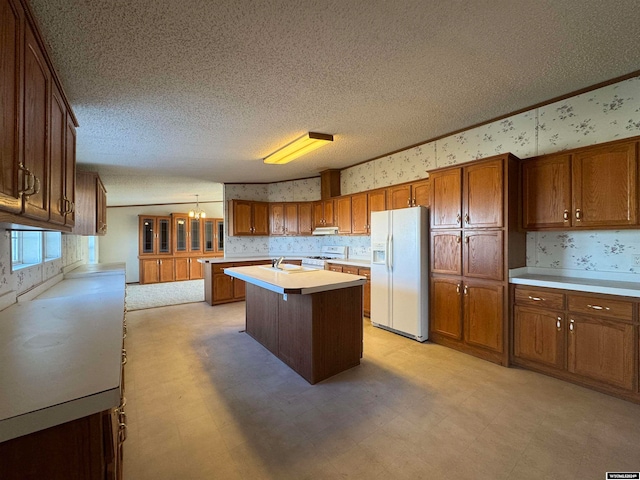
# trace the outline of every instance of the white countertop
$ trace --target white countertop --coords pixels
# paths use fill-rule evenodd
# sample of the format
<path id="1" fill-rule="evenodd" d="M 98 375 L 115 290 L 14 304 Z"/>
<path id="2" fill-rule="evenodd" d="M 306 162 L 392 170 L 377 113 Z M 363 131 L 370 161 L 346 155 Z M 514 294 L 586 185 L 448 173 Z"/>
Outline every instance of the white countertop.
<path id="1" fill-rule="evenodd" d="M 554 275 L 546 273 L 533 273 L 524 269 L 510 273 L 510 283 L 517 284 L 551 288 L 555 288 L 583 292 L 607 294 L 640 298 L 640 282 L 620 280 L 623 276 L 601 275 L 609 278 L 591 278 L 561 275 Z"/>
<path id="2" fill-rule="evenodd" d="M 125 281 L 124 269 L 111 268 L 109 275 L 97 268 L 95 272 L 79 271 L 84 277 L 64 280 L 31 301 L 16 304 L 0 312 L 0 442 L 118 406 L 120 401 L 121 364 Z"/>
<path id="3" fill-rule="evenodd" d="M 316 270 L 300 273 L 286 273 L 265 269 L 260 266 L 231 267 L 224 270 L 226 274 L 277 293 L 308 294 L 362 285 L 366 284 L 366 278 L 362 276 L 322 270 Z"/>
<path id="4" fill-rule="evenodd" d="M 272 259 L 280 258 L 276 255 L 272 256 L 268 255 L 262 256 L 246 257 L 224 258 L 226 257 L 198 258 L 198 262 L 203 263 L 219 264 L 220 263 L 238 263 L 245 262 L 264 261 L 268 262 Z M 289 260 L 302 260 L 306 256 L 285 256 L 285 262 Z"/>

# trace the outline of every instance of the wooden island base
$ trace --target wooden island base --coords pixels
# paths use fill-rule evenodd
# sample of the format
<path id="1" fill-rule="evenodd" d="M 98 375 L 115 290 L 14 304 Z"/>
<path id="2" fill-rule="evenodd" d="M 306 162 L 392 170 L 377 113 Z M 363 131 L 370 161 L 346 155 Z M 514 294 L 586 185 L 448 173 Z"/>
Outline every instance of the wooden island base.
<path id="1" fill-rule="evenodd" d="M 360 364 L 363 342 L 363 296 L 362 285 L 308 294 L 282 294 L 247 283 L 246 288 L 246 332 L 264 346 L 312 385 L 336 374 Z"/>

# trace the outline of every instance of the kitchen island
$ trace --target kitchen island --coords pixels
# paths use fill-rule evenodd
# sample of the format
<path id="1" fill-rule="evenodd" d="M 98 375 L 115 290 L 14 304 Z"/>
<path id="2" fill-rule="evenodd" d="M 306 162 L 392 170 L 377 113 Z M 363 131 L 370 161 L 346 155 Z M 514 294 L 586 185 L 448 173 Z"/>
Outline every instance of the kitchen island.
<path id="1" fill-rule="evenodd" d="M 366 277 L 323 270 L 290 269 L 284 272 L 268 265 L 225 268 L 225 274 L 246 282 L 246 332 L 310 383 L 314 384 L 359 364 L 362 353 L 363 295 L 362 290 Z"/>

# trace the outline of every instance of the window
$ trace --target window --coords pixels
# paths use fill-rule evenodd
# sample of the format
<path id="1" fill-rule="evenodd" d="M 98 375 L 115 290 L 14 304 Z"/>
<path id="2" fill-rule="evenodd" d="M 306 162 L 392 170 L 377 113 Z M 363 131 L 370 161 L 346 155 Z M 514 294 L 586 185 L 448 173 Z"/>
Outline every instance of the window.
<path id="1" fill-rule="evenodd" d="M 44 262 L 61 258 L 61 232 L 15 231 L 11 231 L 11 249 L 12 271 L 40 264 Z"/>

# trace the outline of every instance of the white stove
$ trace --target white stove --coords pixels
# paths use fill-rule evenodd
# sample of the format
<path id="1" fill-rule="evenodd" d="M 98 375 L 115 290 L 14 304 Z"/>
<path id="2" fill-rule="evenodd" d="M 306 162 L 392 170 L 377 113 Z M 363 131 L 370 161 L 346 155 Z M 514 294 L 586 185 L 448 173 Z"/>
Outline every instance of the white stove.
<path id="1" fill-rule="evenodd" d="M 343 260 L 348 258 L 348 246 L 322 246 L 321 255 L 302 258 L 302 266 L 310 268 L 324 269 L 326 260 L 338 259 Z"/>

